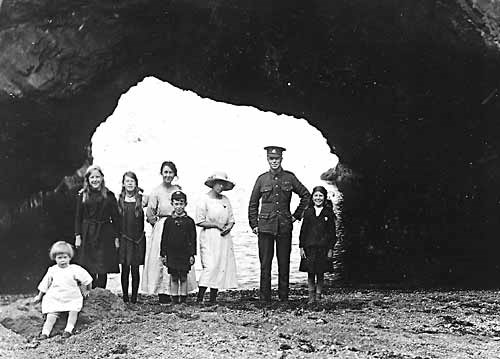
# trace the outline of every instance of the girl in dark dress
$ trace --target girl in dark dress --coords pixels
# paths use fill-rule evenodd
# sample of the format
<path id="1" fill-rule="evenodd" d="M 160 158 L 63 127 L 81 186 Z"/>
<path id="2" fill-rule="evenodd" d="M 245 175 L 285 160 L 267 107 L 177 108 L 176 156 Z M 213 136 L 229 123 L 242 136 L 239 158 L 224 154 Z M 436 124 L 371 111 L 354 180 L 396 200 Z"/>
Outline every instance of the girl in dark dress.
<path id="1" fill-rule="evenodd" d="M 176 191 L 171 195 L 171 200 L 174 210 L 171 215 L 167 216 L 165 220 L 162 236 L 160 253 L 163 264 L 167 266 L 171 279 L 171 283 L 172 299 L 173 303 L 185 303 L 187 296 L 187 275 L 195 261 L 196 249 L 196 230 L 194 220 L 186 214 L 185 209 L 187 202 L 186 195 L 180 191 Z"/>
<path id="2" fill-rule="evenodd" d="M 325 271 L 329 271 L 329 260 L 333 255 L 333 250 L 336 240 L 336 219 L 331 201 L 327 199 L 327 191 L 323 186 L 318 186 L 313 189 L 309 205 L 304 214 L 299 240 L 299 244 L 301 259 L 299 270 L 308 273 L 309 304 L 321 299 Z"/>
<path id="3" fill-rule="evenodd" d="M 121 284 L 124 303 L 129 301 L 128 289 L 129 287 L 129 274 L 131 274 L 132 280 L 132 294 L 130 300 L 133 304 L 137 302 L 137 297 L 140 277 L 139 276 L 139 266 L 144 264 L 145 250 L 144 215 L 143 209 L 147 204 L 146 197 L 142 195 L 142 190 L 138 186 L 138 178 L 134 172 L 127 172 L 123 175 L 122 184 L 122 190 L 119 196 L 118 203 L 118 208 L 121 219 L 121 234 L 119 250 L 118 249 L 119 262 L 121 265 Z"/>
<path id="4" fill-rule="evenodd" d="M 105 288 L 107 281 L 107 273 L 119 273 L 117 251 L 121 230 L 117 202 L 114 194 L 105 186 L 103 173 L 99 166 L 90 166 L 86 171 L 83 188 L 79 193 L 77 201 L 75 221 L 75 246 L 78 250 L 78 263 L 86 269 L 93 278 L 93 287 Z"/>

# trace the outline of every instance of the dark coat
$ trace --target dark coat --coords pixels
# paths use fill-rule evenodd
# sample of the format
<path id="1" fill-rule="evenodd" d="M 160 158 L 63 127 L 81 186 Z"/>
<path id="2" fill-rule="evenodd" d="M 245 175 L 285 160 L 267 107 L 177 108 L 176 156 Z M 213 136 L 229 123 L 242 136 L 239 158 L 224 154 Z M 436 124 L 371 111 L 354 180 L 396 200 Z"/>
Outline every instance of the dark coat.
<path id="1" fill-rule="evenodd" d="M 331 249 L 333 249 L 336 241 L 336 217 L 331 206 L 324 206 L 318 217 L 316 215 L 314 207 L 307 208 L 304 214 L 303 222 L 301 227 L 299 239 L 299 248 L 316 247 L 321 247 Z"/>
<path id="2" fill-rule="evenodd" d="M 100 192 L 90 190 L 89 197 L 85 203 L 83 201 L 83 194 L 80 193 L 77 200 L 75 222 L 75 235 L 81 235 L 82 242 L 81 247 L 78 252 L 77 262 L 91 273 L 119 273 L 117 253 L 114 242 L 115 238 L 119 238 L 121 233 L 120 217 L 118 213 L 118 208 L 116 199 L 114 193 L 108 190 L 105 199 Z"/>
<path id="3" fill-rule="evenodd" d="M 118 252 L 119 262 L 123 265 L 140 265 L 144 264 L 145 256 L 145 239 L 144 224 L 143 197 L 141 193 L 136 194 L 136 200 L 140 205 L 140 209 L 135 207 L 137 206 L 136 202 L 125 202 L 121 196 L 119 199 L 118 204 L 118 208 L 121 220 L 121 232 L 120 245 Z"/>
<path id="4" fill-rule="evenodd" d="M 162 235 L 160 254 L 162 257 L 166 257 L 167 265 L 168 269 L 177 271 L 188 272 L 191 266 L 189 262 L 189 257 L 196 255 L 196 227 L 193 219 L 187 215 L 175 217 L 168 215 L 165 220 Z"/>
<path id="5" fill-rule="evenodd" d="M 269 233 L 275 235 L 279 233 L 291 233 L 292 229 L 292 215 L 290 209 L 290 203 L 293 191 L 300 196 L 300 203 L 293 215 L 296 219 L 301 219 L 310 197 L 310 193 L 291 171 L 282 170 L 275 174 L 269 171 L 260 175 L 257 179 L 252 192 L 249 203 L 248 212 L 249 224 L 252 229 L 258 227 L 260 233 Z M 261 208 L 259 214 L 259 201 L 261 201 Z"/>

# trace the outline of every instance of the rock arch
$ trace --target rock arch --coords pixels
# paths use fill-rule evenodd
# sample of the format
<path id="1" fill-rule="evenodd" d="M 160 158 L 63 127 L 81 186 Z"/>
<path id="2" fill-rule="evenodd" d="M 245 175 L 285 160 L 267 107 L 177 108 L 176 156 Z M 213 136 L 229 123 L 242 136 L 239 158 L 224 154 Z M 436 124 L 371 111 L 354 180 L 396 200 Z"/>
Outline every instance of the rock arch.
<path id="1" fill-rule="evenodd" d="M 491 278 L 498 270 L 496 259 L 487 255 L 497 251 L 499 181 L 498 144 L 498 81 L 500 58 L 498 48 L 500 10 L 493 0 L 357 1 L 265 1 L 131 0 L 119 2 L 86 0 L 75 2 L 39 0 L 3 0 L 0 10 L 0 158 L 2 169 L 0 192 L 4 213 L 31 194 L 54 189 L 63 177 L 71 173 L 82 164 L 82 151 L 95 127 L 113 111 L 120 94 L 147 75 L 152 75 L 204 96 L 236 104 L 248 104 L 272 111 L 306 117 L 328 137 L 329 143 L 355 177 L 342 176 L 346 216 L 345 230 L 350 242 L 348 274 L 352 280 L 433 283 L 437 280 L 449 283 Z M 23 250 L 37 242 L 37 233 L 19 235 L 11 227 L 1 233 L 2 264 L 23 267 L 30 255 Z"/>

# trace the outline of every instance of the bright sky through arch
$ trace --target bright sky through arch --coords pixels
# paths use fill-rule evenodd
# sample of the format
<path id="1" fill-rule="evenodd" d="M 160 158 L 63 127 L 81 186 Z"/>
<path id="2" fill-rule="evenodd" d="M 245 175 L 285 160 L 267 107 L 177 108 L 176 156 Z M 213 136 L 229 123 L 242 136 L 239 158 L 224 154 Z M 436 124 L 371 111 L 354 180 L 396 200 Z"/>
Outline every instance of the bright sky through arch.
<path id="1" fill-rule="evenodd" d="M 140 186 L 148 193 L 154 187 L 161 183 L 160 166 L 163 161 L 170 160 L 176 163 L 179 173 L 178 182 L 188 196 L 188 213 L 193 217 L 196 200 L 209 190 L 203 183 L 214 170 L 225 171 L 236 184 L 234 190 L 224 193 L 231 199 L 237 222 L 232 235 L 249 236 L 247 213 L 248 200 L 256 177 L 268 169 L 264 145 L 278 145 L 288 149 L 284 154 L 283 167 L 293 172 L 310 191 L 316 185 L 324 184 L 319 177 L 326 170 L 336 166 L 338 158 L 332 153 L 320 131 L 308 124 L 306 120 L 259 110 L 249 106 L 237 106 L 202 98 L 193 92 L 182 90 L 153 77 L 148 77 L 122 95 L 113 114 L 98 127 L 92 139 L 92 145 L 95 164 L 100 165 L 104 171 L 106 184 L 117 195 L 120 191 L 123 172 L 131 170 L 137 174 Z"/>

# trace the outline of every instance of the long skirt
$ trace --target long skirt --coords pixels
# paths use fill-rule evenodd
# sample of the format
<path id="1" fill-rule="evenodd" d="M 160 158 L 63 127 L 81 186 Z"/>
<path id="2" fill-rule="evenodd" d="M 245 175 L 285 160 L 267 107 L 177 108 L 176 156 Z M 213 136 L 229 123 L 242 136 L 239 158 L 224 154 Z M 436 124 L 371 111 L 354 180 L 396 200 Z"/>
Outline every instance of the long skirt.
<path id="1" fill-rule="evenodd" d="M 179 293 L 173 293 L 171 289 L 171 278 L 167 268 L 162 264 L 160 256 L 160 247 L 164 223 L 166 218 L 164 217 L 158 220 L 154 226 L 150 237 L 146 239 L 146 249 L 144 269 L 143 268 L 141 290 L 148 294 L 161 294 L 176 295 Z M 193 265 L 188 273 L 187 284 L 188 292 L 193 292 L 198 289 L 194 267 Z"/>
<path id="2" fill-rule="evenodd" d="M 237 288 L 237 271 L 232 239 L 231 234 L 224 236 L 220 235 L 220 230 L 212 228 L 210 229 L 203 229 L 200 234 L 200 249 L 202 269 L 199 281 L 199 286 L 221 289 Z"/>

